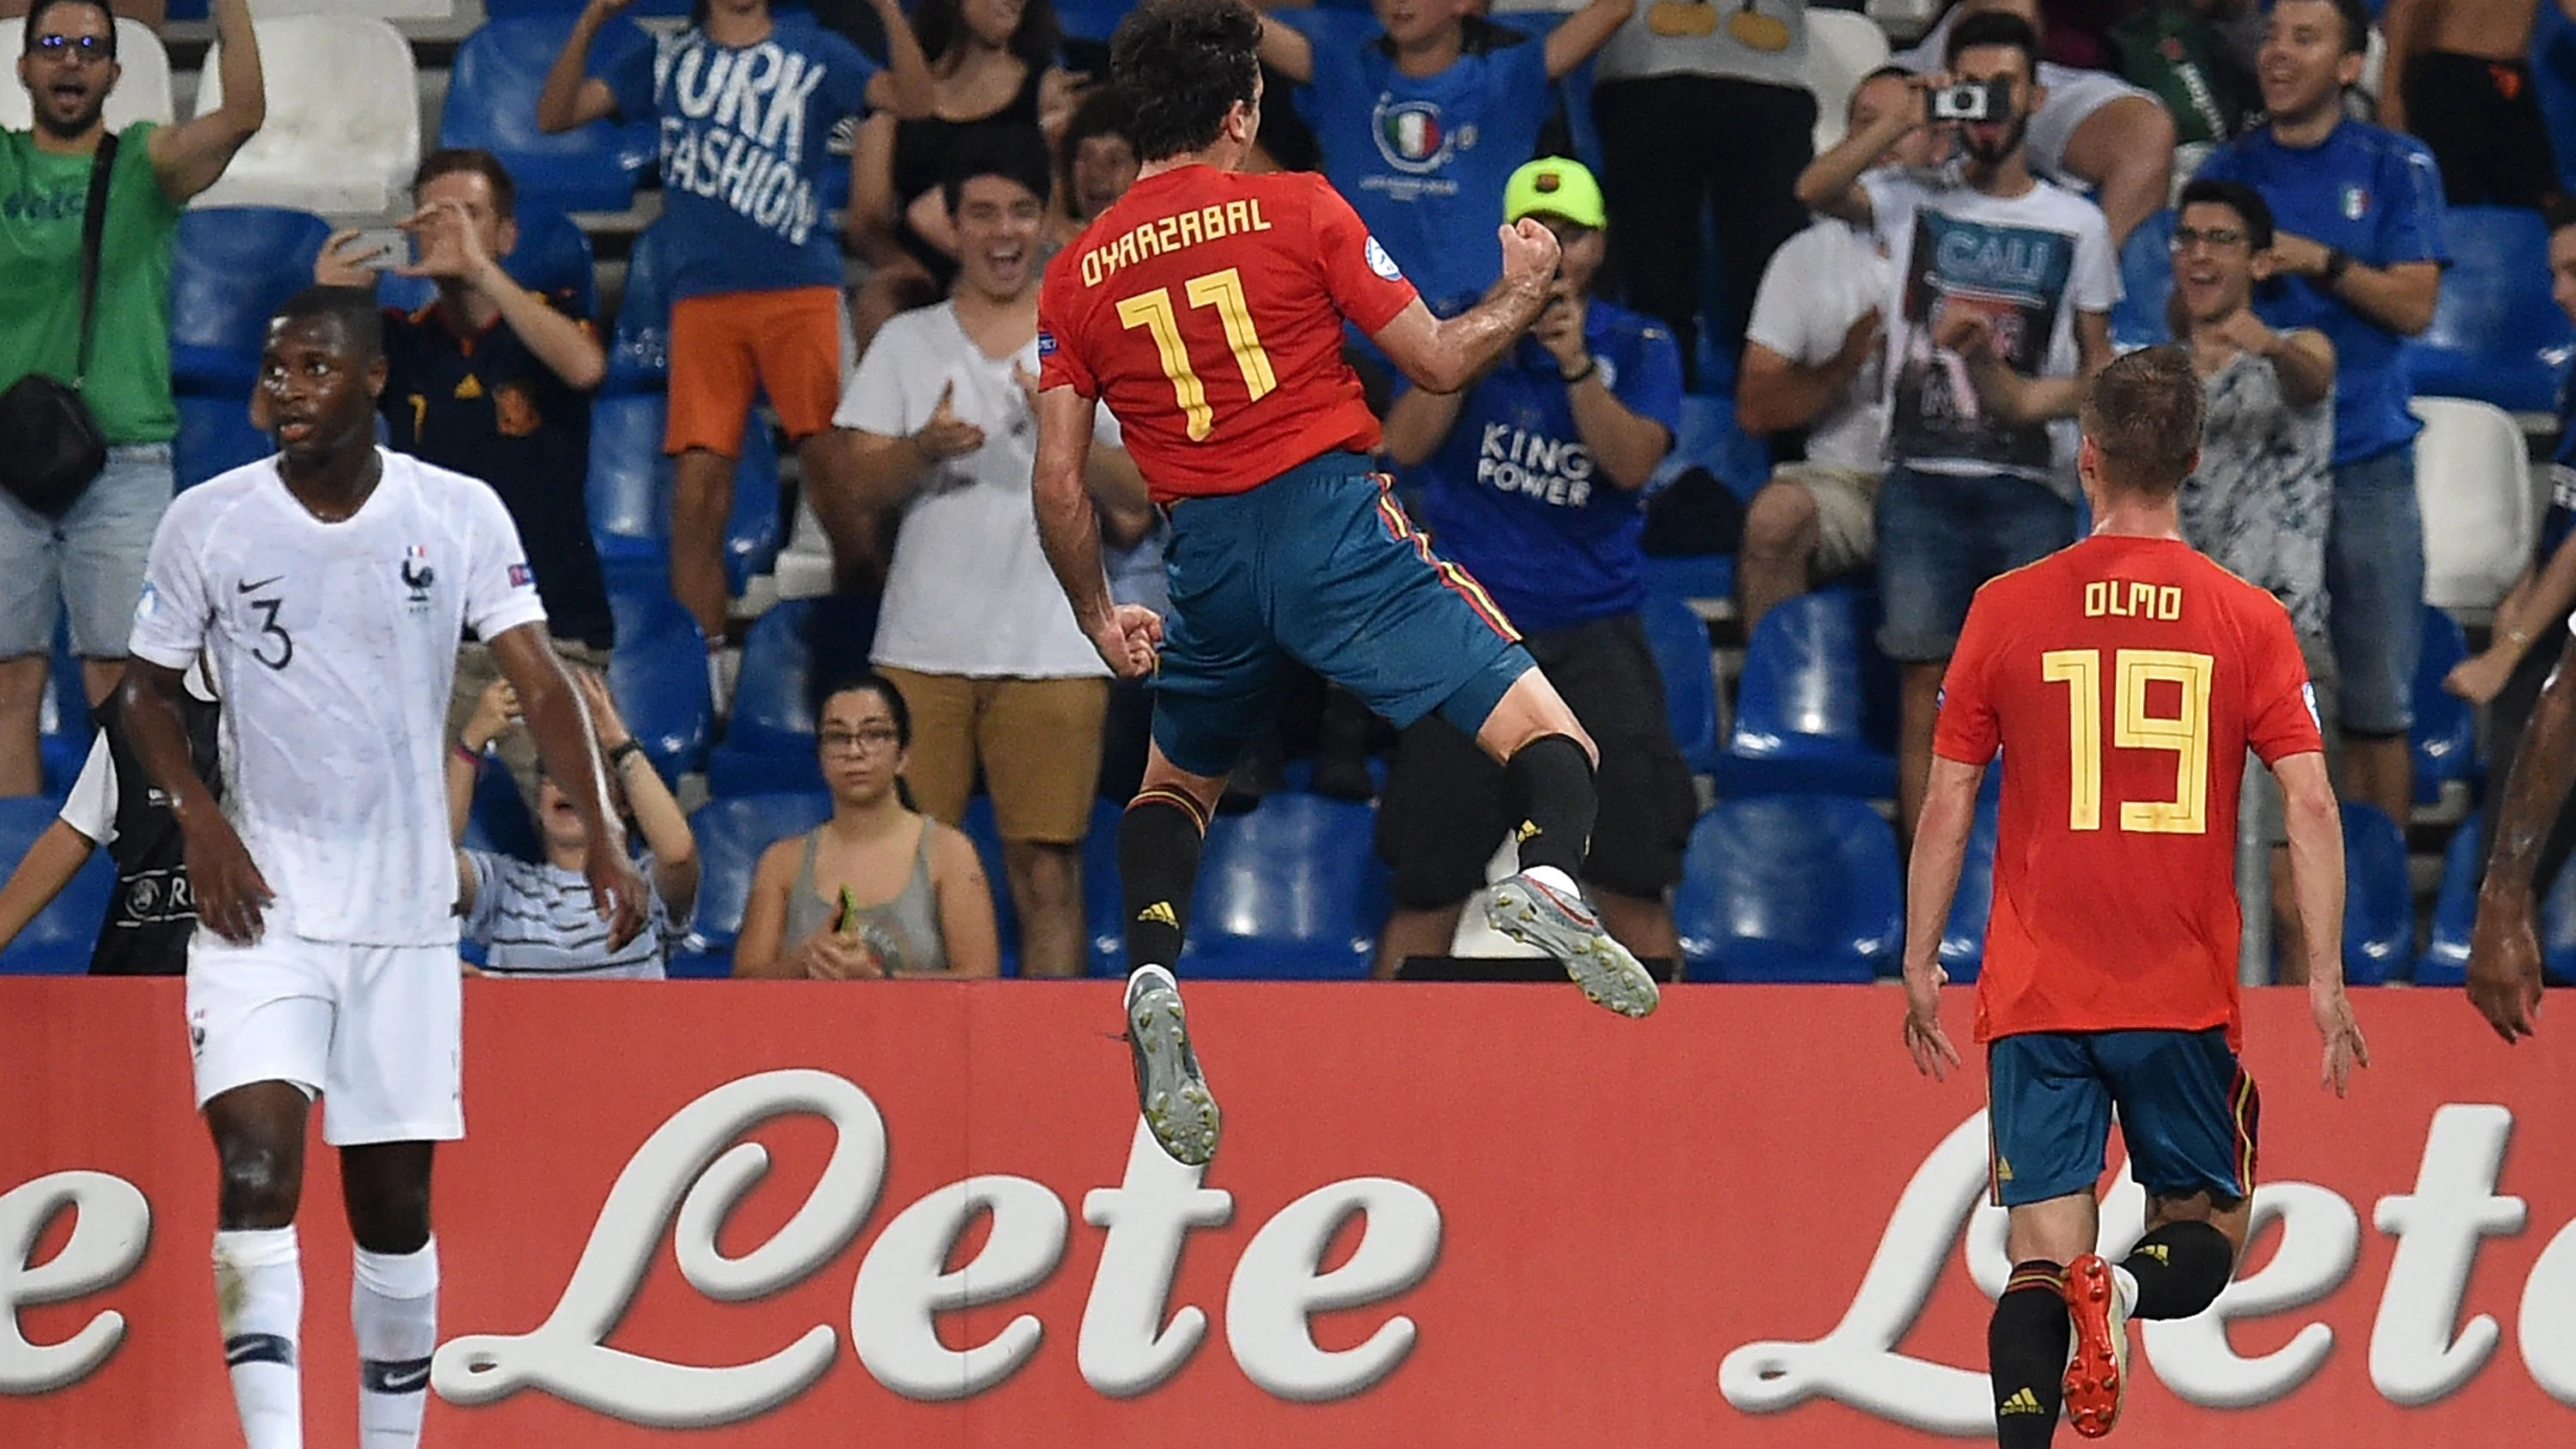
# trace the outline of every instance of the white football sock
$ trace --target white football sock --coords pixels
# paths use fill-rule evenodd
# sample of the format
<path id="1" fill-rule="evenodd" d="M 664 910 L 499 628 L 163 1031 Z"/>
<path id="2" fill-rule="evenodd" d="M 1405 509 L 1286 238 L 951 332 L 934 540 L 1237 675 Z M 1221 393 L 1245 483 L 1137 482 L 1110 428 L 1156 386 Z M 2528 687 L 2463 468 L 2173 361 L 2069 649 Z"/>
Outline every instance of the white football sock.
<path id="1" fill-rule="evenodd" d="M 218 1231 L 213 1252 L 219 1325 L 229 1374 L 248 1449 L 302 1449 L 300 1383 L 297 1348 L 303 1293 L 297 1235 L 292 1226 L 281 1229 Z"/>
<path id="2" fill-rule="evenodd" d="M 2111 1264 L 2111 1272 L 2117 1292 L 2124 1311 L 2133 1311 L 2139 1296 L 2139 1286 L 2133 1274 L 2123 1266 Z"/>
<path id="3" fill-rule="evenodd" d="M 427 1396 L 431 1356 L 436 1346 L 436 1297 L 439 1273 L 434 1239 L 413 1254 L 395 1255 L 356 1250 L 351 1314 L 359 1356 L 361 1442 L 364 1449 L 417 1449 Z"/>

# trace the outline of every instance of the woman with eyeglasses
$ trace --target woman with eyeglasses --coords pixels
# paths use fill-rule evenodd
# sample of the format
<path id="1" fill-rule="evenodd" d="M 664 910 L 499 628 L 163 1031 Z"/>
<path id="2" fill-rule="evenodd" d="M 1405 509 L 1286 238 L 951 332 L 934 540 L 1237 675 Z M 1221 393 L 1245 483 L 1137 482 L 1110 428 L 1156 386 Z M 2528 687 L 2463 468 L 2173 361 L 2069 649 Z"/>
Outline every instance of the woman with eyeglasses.
<path id="1" fill-rule="evenodd" d="M 832 818 L 812 831 L 770 846 L 756 868 L 733 960 L 736 977 L 861 979 L 994 977 L 999 973 L 998 933 L 989 885 L 974 847 L 962 833 L 913 810 L 899 786 L 911 736 L 910 712 L 899 690 L 874 672 L 862 672 L 831 688 L 818 711 L 818 751 L 834 807 Z"/>

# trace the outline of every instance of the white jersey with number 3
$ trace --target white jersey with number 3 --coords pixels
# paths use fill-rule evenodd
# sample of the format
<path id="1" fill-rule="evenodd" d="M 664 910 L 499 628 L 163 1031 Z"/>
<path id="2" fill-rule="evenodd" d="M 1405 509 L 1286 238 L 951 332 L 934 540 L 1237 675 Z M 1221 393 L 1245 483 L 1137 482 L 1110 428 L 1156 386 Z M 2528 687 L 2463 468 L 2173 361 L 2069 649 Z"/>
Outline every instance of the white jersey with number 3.
<path id="1" fill-rule="evenodd" d="M 321 522 L 287 491 L 274 458 L 233 470 L 177 496 L 159 523 L 130 647 L 134 655 L 176 670 L 206 650 L 226 703 L 221 729 L 226 811 L 275 897 L 267 927 L 318 941 L 400 946 L 454 942 L 456 878 L 443 781 L 444 721 L 461 629 L 488 639 L 545 617 L 514 526 L 498 496 L 484 482 L 381 449 L 382 481 L 353 518 Z"/>

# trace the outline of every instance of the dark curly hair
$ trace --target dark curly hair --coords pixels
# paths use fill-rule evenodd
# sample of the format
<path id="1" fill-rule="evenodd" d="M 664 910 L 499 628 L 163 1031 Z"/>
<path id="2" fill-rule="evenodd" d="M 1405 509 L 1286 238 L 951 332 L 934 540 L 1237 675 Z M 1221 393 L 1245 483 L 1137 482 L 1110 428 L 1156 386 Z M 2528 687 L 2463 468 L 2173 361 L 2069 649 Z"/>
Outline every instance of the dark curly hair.
<path id="1" fill-rule="evenodd" d="M 1133 109 L 1128 134 L 1142 163 L 1205 149 L 1216 140 L 1232 105 L 1254 102 L 1259 79 L 1260 18 L 1238 0 L 1146 0 L 1120 22 L 1110 42 L 1112 78 Z"/>

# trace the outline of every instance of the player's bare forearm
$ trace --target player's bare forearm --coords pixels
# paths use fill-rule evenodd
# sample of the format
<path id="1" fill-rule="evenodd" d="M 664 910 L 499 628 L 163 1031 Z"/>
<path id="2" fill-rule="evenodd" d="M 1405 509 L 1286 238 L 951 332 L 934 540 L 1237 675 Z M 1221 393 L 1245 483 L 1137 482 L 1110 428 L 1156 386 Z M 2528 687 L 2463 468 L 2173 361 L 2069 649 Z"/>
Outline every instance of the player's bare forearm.
<path id="1" fill-rule="evenodd" d="M 2576 638 L 2570 639 L 2539 698 L 2518 747 L 2502 800 L 2495 844 L 2481 892 L 2482 898 L 2499 898 L 2527 907 L 2539 855 L 2566 798 L 2572 772 L 2576 772 L 2576 667 Z"/>
<path id="2" fill-rule="evenodd" d="M 0 890 L 0 951 L 4 949 L 69 883 L 95 850 L 94 843 L 57 817 L 34 841 Z"/>
<path id="3" fill-rule="evenodd" d="M 1094 403 L 1069 386 L 1056 386 L 1041 391 L 1038 404 L 1040 435 L 1032 483 L 1032 499 L 1041 546 L 1079 623 L 1088 633 L 1111 618 L 1112 603 L 1102 559 L 1098 517 L 1087 483 L 1086 473 L 1093 432 Z"/>
<path id="4" fill-rule="evenodd" d="M 1418 297 L 1372 338 L 1416 387 L 1443 394 L 1459 393 L 1488 369 L 1533 323 L 1548 300 L 1547 278 L 1530 278 L 1498 287 L 1471 309 L 1448 319 L 1435 319 Z"/>
<path id="5" fill-rule="evenodd" d="M 2301 927 L 2311 986 L 2339 987 L 2342 981 L 2342 934 L 2346 877 L 2340 811 L 2321 753 L 2309 752 L 2280 759 L 2271 766 L 2283 789 L 2294 902 Z"/>
<path id="6" fill-rule="evenodd" d="M 596 735 L 542 625 L 529 623 L 506 631 L 488 643 L 495 661 L 517 694 L 521 710 L 547 774 L 566 792 L 594 842 L 606 842 L 623 850 L 623 827 L 609 808 L 605 769 L 596 743 Z"/>
<path id="7" fill-rule="evenodd" d="M 134 655 L 128 659 L 119 688 L 119 708 L 133 752 L 152 783 L 167 795 L 186 833 L 210 824 L 229 829 L 211 792 L 194 768 L 180 705 L 184 692 L 183 673 Z"/>
<path id="8" fill-rule="evenodd" d="M 1932 761 L 1908 867 L 1904 968 L 1909 976 L 1937 971 L 1939 945 L 1946 928 L 1973 825 L 1977 795 L 1986 768 L 1935 756 Z"/>

